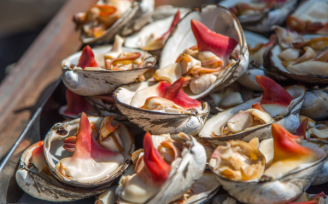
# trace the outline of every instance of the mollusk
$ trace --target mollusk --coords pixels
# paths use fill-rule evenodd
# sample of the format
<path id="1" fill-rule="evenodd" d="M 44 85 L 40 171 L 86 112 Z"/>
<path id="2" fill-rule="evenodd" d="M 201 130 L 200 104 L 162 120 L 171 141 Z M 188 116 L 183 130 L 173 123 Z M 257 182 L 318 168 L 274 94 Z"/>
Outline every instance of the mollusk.
<path id="1" fill-rule="evenodd" d="M 222 186 L 232 196 L 241 202 L 250 203 L 259 203 L 263 204 L 268 203 L 289 203 L 299 197 L 311 184 L 323 166 L 327 158 L 327 153 L 323 150 L 315 146 L 306 145 L 306 140 L 300 145 L 298 138 L 303 136 L 292 135 L 281 126 L 277 124 L 272 124 L 272 139 L 263 140 L 259 145 L 257 138 L 255 138 L 248 143 L 248 150 L 245 149 L 245 154 L 241 153 L 240 156 L 233 156 L 239 152 L 243 152 L 238 148 L 228 149 L 235 143 L 241 145 L 241 141 L 229 141 L 226 146 L 218 146 L 213 154 L 209 165 L 211 169 L 216 175 Z M 253 171 L 254 166 L 246 161 L 252 160 L 254 164 L 258 164 L 258 160 L 266 162 L 266 158 L 271 157 L 265 154 L 270 151 L 261 153 L 261 149 L 272 150 L 271 155 L 272 159 L 271 164 L 267 165 L 261 176 L 255 174 L 257 168 Z M 229 177 L 229 169 L 235 173 L 236 177 Z M 227 165 L 226 160 L 235 164 L 235 166 Z M 244 155 L 252 155 L 252 157 L 247 157 Z M 260 168 L 264 168 L 262 163 Z M 248 176 L 253 174 L 254 177 Z M 262 143 L 265 147 L 261 147 Z M 250 165 L 250 169 L 246 167 Z M 265 142 L 268 140 L 272 142 Z M 230 157 L 234 158 L 229 160 Z"/>
<path id="2" fill-rule="evenodd" d="M 55 124 L 47 134 L 44 143 L 44 155 L 50 171 L 57 180 L 69 185 L 88 188 L 93 187 L 103 188 L 108 187 L 113 180 L 122 174 L 123 171 L 128 167 L 134 147 L 134 139 L 130 132 L 125 125 L 113 120 L 113 116 L 105 117 L 87 117 L 83 112 L 81 118 L 66 122 Z M 95 140 L 98 139 L 99 143 Z"/>
<path id="3" fill-rule="evenodd" d="M 82 27 L 81 39 L 84 44 L 107 43 L 113 40 L 115 35 L 118 34 L 125 36 L 130 34 L 141 29 L 145 24 L 149 22 L 151 16 L 154 9 L 154 0 L 130 1 L 108 0 L 106 2 L 100 1 L 95 5 L 90 8 L 87 13 L 79 13 L 75 14 L 73 19 L 77 25 L 77 28 Z"/>
<path id="4" fill-rule="evenodd" d="M 290 33 L 291 37 L 283 37 L 285 40 L 289 38 L 288 43 L 283 41 L 279 41 L 279 45 L 273 47 L 268 55 L 269 68 L 277 71 L 290 78 L 295 80 L 314 84 L 323 83 L 327 83 L 328 79 L 328 74 L 327 70 L 328 62 L 326 62 L 328 58 L 328 51 L 326 47 L 328 40 L 328 38 L 324 36 L 320 37 L 311 35 L 304 36 L 304 40 L 302 36 L 297 36 L 297 34 L 292 34 L 292 31 L 291 31 L 278 27 L 275 28 L 279 39 L 282 34 L 278 33 Z M 303 40 L 297 40 L 297 38 L 301 39 Z"/>
<path id="5" fill-rule="evenodd" d="M 188 191 L 197 180 L 200 179 L 205 168 L 206 160 L 206 156 L 204 148 L 191 136 L 181 133 L 177 135 L 163 134 L 165 135 L 152 136 L 147 132 L 144 138 L 143 144 L 144 150 L 139 150 L 134 153 L 133 157 L 135 168 L 133 176 L 123 176 L 120 181 L 120 185 L 116 190 L 116 194 L 118 198 L 118 203 L 170 203 L 170 202 L 180 198 L 184 193 Z"/>
<path id="6" fill-rule="evenodd" d="M 251 0 L 228 0 L 220 2 L 220 5 L 230 8 L 237 17 L 243 27 L 244 28 L 251 31 L 264 33 L 266 32 L 270 32 L 271 26 L 275 25 L 279 25 L 283 23 L 289 14 L 293 10 L 297 3 L 297 0 L 287 0 L 259 1 L 255 2 Z"/>
<path id="7" fill-rule="evenodd" d="M 118 86 L 135 82 L 149 69 L 153 67 L 156 61 L 155 61 L 154 57 L 143 51 L 136 49 L 122 47 L 123 39 L 117 36 L 113 46 L 106 45 L 95 48 L 92 50 L 88 46 L 84 48 L 82 52 L 75 53 L 62 61 L 63 81 L 67 88 L 78 95 L 87 96 L 92 96 L 112 93 Z"/>
<path id="8" fill-rule="evenodd" d="M 141 82 L 120 87 L 114 92 L 113 97 L 117 106 L 122 113 L 127 116 L 130 121 L 136 124 L 144 130 L 149 131 L 153 134 L 176 133 L 182 131 L 188 134 L 196 135 L 203 126 L 207 118 L 209 112 L 209 108 L 207 103 L 202 104 L 201 102 L 190 98 L 184 92 L 181 88 L 184 82 L 184 78 L 181 78 L 172 85 L 163 81 L 155 84 L 150 82 Z"/>
<path id="9" fill-rule="evenodd" d="M 324 119 L 328 117 L 328 92 L 327 87 L 323 88 L 310 90 L 306 92 L 304 99 L 303 106 L 302 104 L 301 114 L 315 120 L 320 120 Z"/>
<path id="10" fill-rule="evenodd" d="M 198 99 L 214 91 L 229 85 L 245 72 L 248 62 L 248 52 L 243 31 L 238 21 L 228 9 L 217 5 L 205 5 L 200 8 L 196 8 L 190 12 L 176 25 L 175 30 L 171 34 L 163 48 L 159 65 L 160 69 L 156 71 L 154 78 L 157 80 L 164 80 L 173 83 L 182 76 L 190 78 L 189 86 L 185 88 L 185 92 L 192 98 Z M 213 39 L 221 39 L 213 41 Z"/>
<path id="11" fill-rule="evenodd" d="M 323 34 L 328 34 L 328 16 L 327 14 L 328 4 L 326 1 L 314 0 L 306 0 L 308 1 L 303 1 L 300 5 L 287 19 L 287 24 L 289 28 L 296 31 L 300 33 Z"/>
<path id="12" fill-rule="evenodd" d="M 21 156 L 19 165 L 15 175 L 17 183 L 26 193 L 36 198 L 49 201 L 56 202 L 71 201 L 78 200 L 92 196 L 101 193 L 106 189 L 100 188 L 77 188 L 74 186 L 64 185 L 55 179 L 49 171 L 48 167 L 44 158 L 43 151 L 43 141 L 39 141 L 39 142 L 31 146 L 23 152 L 22 156 Z"/>
<path id="13" fill-rule="evenodd" d="M 263 96 L 248 100 L 244 103 L 219 113 L 208 120 L 200 132 L 199 136 L 215 145 L 223 144 L 230 140 L 242 140 L 247 142 L 251 140 L 252 138 L 257 137 L 261 140 L 266 139 L 271 137 L 271 123 L 277 123 L 282 125 L 289 131 L 294 132 L 299 125 L 299 111 L 302 105 L 305 92 L 305 88 L 301 86 L 289 86 L 284 89 L 272 80 L 264 76 L 257 76 L 257 81 L 264 91 Z"/>

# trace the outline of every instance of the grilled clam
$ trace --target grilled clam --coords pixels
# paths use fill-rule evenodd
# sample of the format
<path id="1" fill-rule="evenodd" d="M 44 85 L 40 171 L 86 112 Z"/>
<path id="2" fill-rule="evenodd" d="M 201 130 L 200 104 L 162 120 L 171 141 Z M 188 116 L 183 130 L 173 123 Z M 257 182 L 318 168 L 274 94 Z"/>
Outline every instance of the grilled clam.
<path id="1" fill-rule="evenodd" d="M 172 85 L 166 82 L 162 81 L 158 83 L 146 82 L 142 82 L 120 87 L 114 92 L 113 97 L 119 110 L 132 122 L 136 124 L 141 128 L 154 134 L 175 133 L 182 131 L 188 134 L 194 135 L 198 133 L 203 126 L 207 118 L 209 111 L 208 104 L 192 99 L 181 89 L 185 80 L 181 78 Z"/>
<path id="2" fill-rule="evenodd" d="M 301 86 L 290 86 L 285 89 L 271 79 L 264 76 L 259 75 L 256 79 L 258 83 L 263 89 L 263 96 L 249 100 L 244 103 L 232 108 L 219 113 L 208 120 L 200 132 L 199 136 L 215 145 L 222 144 L 230 140 L 237 140 L 250 141 L 252 138 L 257 137 L 261 140 L 271 137 L 271 123 L 278 123 L 284 126 L 289 131 L 294 132 L 299 125 L 299 118 L 298 120 L 299 111 L 302 105 L 305 92 L 305 88 Z"/>
<path id="3" fill-rule="evenodd" d="M 95 48 L 93 50 L 88 46 L 84 48 L 81 52 L 76 53 L 62 61 L 63 81 L 67 88 L 78 95 L 87 96 L 92 96 L 112 93 L 118 86 L 135 82 L 148 70 L 155 65 L 155 59 L 145 52 L 137 49 L 127 48 L 122 47 L 123 41 L 122 37 L 116 36 L 115 42 L 113 46 L 106 45 Z"/>
<path id="4" fill-rule="evenodd" d="M 285 28 L 275 27 L 275 30 L 278 36 L 279 41 L 279 45 L 274 46 L 271 50 L 268 56 L 269 63 L 270 63 L 269 67 L 290 78 L 295 80 L 313 84 L 326 83 L 328 82 L 328 77 L 327 68 L 328 64 L 326 61 L 328 57 L 328 51 L 326 48 L 328 38 L 324 36 L 319 37 L 311 35 L 307 36 L 301 36 L 289 30 L 283 29 Z"/>
<path id="5" fill-rule="evenodd" d="M 98 187 L 98 189 L 108 187 L 114 179 L 121 175 L 124 170 L 128 167 L 134 147 L 134 139 L 130 132 L 125 125 L 113 120 L 113 117 L 87 117 L 83 112 L 81 118 L 62 123 L 58 123 L 53 126 L 46 136 L 44 143 L 44 155 L 50 171 L 56 179 L 66 184 L 85 188 Z"/>
<path id="6" fill-rule="evenodd" d="M 101 0 L 97 4 L 93 5 L 87 12 L 82 12 L 74 15 L 73 19 L 77 26 L 77 28 L 82 28 L 81 39 L 84 44 L 103 43 L 108 43 L 113 40 L 115 35 L 118 34 L 125 36 L 130 34 L 141 29 L 145 24 L 149 22 L 151 16 L 154 9 L 154 0 L 130 1 L 108 0 L 103 1 Z"/>
<path id="7" fill-rule="evenodd" d="M 302 2 L 298 8 L 287 18 L 287 24 L 289 28 L 296 31 L 300 33 L 309 33 L 314 34 L 312 33 L 321 34 L 328 34 L 328 16 L 327 14 L 328 4 L 326 1 L 314 0 L 307 0 Z"/>
<path id="8" fill-rule="evenodd" d="M 206 5 L 188 13 L 179 23 L 168 39 L 162 51 L 162 55 L 159 65 L 160 69 L 155 72 L 154 77 L 157 80 L 173 83 L 182 76 L 187 78 L 185 92 L 192 98 L 198 99 L 214 91 L 229 85 L 245 72 L 248 64 L 248 52 L 244 35 L 238 21 L 228 9 L 217 5 Z"/>
<path id="9" fill-rule="evenodd" d="M 216 173 L 218 179 L 226 191 L 232 196 L 241 202 L 250 203 L 259 203 L 263 204 L 268 203 L 289 203 L 299 197 L 310 185 L 323 166 L 328 154 L 317 146 L 306 145 L 306 141 L 300 142 L 301 136 L 292 135 L 281 126 L 277 124 L 272 124 L 272 135 L 273 139 L 264 140 L 259 144 L 257 137 L 248 143 L 240 141 L 228 141 L 226 146 L 218 146 L 213 154 L 209 164 L 212 171 Z M 272 157 L 270 164 L 266 164 L 266 158 Z M 266 152 L 261 152 L 261 148 L 267 150 Z"/>
<path id="10" fill-rule="evenodd" d="M 122 177 L 119 186 L 116 190 L 119 203 L 168 203 L 181 197 L 202 175 L 205 168 L 206 160 L 205 150 L 194 138 L 183 133 L 180 133 L 176 136 L 168 134 L 153 136 L 146 132 L 143 143 L 143 150 L 139 150 L 134 153 L 134 161 L 135 167 L 134 174 L 130 176 Z"/>
<path id="11" fill-rule="evenodd" d="M 261 1 L 246 0 L 248 1 L 242 0 L 227 0 L 219 3 L 222 5 L 229 8 L 237 17 L 241 24 L 243 28 L 256 32 L 262 32 L 260 33 L 270 32 L 271 26 L 276 25 L 280 25 L 285 21 L 287 17 L 297 4 L 297 0 L 283 0 Z"/>
<path id="12" fill-rule="evenodd" d="M 56 202 L 71 201 L 78 200 L 98 194 L 104 191 L 106 189 L 92 188 L 78 188 L 74 186 L 64 185 L 55 179 L 49 171 L 48 167 L 44 158 L 43 149 L 43 140 L 27 148 L 23 153 L 20 160 L 19 166 L 17 170 L 15 175 L 17 183 L 23 191 L 36 198 L 49 201 Z"/>

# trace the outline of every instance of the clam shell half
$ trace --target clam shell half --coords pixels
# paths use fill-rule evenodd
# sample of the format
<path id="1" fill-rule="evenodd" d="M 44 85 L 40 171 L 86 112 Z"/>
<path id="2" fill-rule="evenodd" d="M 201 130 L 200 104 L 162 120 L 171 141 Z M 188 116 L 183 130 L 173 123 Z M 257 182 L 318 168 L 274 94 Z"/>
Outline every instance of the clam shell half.
<path id="1" fill-rule="evenodd" d="M 54 177 L 43 172 L 37 173 L 39 172 L 35 169 L 28 168 L 29 161 L 31 157 L 33 150 L 38 146 L 38 142 L 24 151 L 20 159 L 19 166 L 16 172 L 15 176 L 18 186 L 28 194 L 34 197 L 39 199 L 44 200 L 55 202 L 65 202 L 78 200 L 93 196 L 102 192 L 106 189 L 103 188 L 79 188 L 74 186 L 64 185 L 57 181 Z"/>
<path id="2" fill-rule="evenodd" d="M 168 178 L 161 187 L 159 191 L 155 195 L 145 202 L 145 204 L 162 203 L 169 203 L 180 198 L 181 196 L 193 186 L 198 179 L 200 179 L 205 169 L 206 163 L 206 153 L 204 148 L 194 137 L 185 135 L 190 138 L 189 139 L 190 144 L 189 148 L 182 152 L 182 159 L 176 160 L 171 164 L 171 170 L 170 174 Z M 125 201 L 121 201 L 119 198 L 118 203 L 121 204 L 132 204 Z M 120 185 L 116 190 L 116 195 L 118 195 L 118 191 L 120 191 L 122 187 Z M 173 139 L 174 139 L 174 135 L 171 135 Z"/>
<path id="3" fill-rule="evenodd" d="M 220 74 L 218 78 L 207 90 L 200 94 L 196 95 L 190 91 L 184 90 L 191 98 L 198 99 L 203 97 L 212 92 L 229 85 L 239 78 L 246 70 L 248 65 L 249 54 L 243 30 L 239 23 L 239 22 L 232 12 L 226 8 L 218 5 L 208 4 L 210 5 L 204 5 L 191 11 L 178 23 L 163 47 L 162 54 L 158 67 L 163 68 L 174 63 L 180 54 L 187 48 L 189 48 L 197 44 L 194 36 L 192 32 L 190 23 L 191 19 L 198 20 L 211 30 L 224 35 L 234 38 L 239 44 L 239 46 L 240 57 L 234 65 L 224 70 L 224 72 Z"/>
<path id="4" fill-rule="evenodd" d="M 146 67 L 123 71 L 114 71 L 102 69 L 88 70 L 84 70 L 77 68 L 71 69 L 70 67 L 72 64 L 77 65 L 82 52 L 80 51 L 63 60 L 62 63 L 62 73 L 63 71 L 62 79 L 66 87 L 76 94 L 84 96 L 90 96 L 106 94 L 111 93 L 119 86 L 135 82 L 144 73 L 152 67 Z M 104 65 L 104 55 L 110 51 L 112 47 L 111 45 L 106 45 L 104 46 L 100 46 L 92 49 L 95 55 L 95 59 L 100 66 Z M 135 52 L 144 53 L 144 51 L 136 49 L 122 47 L 122 52 Z M 147 53 L 145 57 L 150 57 L 151 55 Z M 150 62 L 156 59 L 151 57 Z"/>
<path id="5" fill-rule="evenodd" d="M 251 15 L 247 15 L 239 16 L 238 19 L 241 23 L 242 27 L 248 30 L 261 33 L 270 32 L 271 30 L 271 26 L 275 25 L 279 25 L 283 23 L 291 12 L 294 10 L 297 3 L 297 0 L 288 0 L 284 3 L 283 3 L 271 10 L 267 10 L 264 12 Z M 220 2 L 220 5 L 230 8 L 237 4 L 242 2 L 245 3 L 249 3 L 253 1 L 251 0 L 228 0 Z"/>
<path id="6" fill-rule="evenodd" d="M 278 56 L 282 51 L 283 51 L 279 45 L 275 45 L 270 51 L 266 59 L 269 63 L 268 68 L 273 69 L 273 71 L 276 71 L 294 80 L 313 84 L 323 84 L 328 83 L 328 75 L 308 74 L 301 75 L 299 74 L 294 74 L 290 72 L 283 66 L 282 62 Z M 306 35 L 302 36 L 307 40 L 311 40 L 310 39 L 319 37 L 319 35 Z"/>
<path id="7" fill-rule="evenodd" d="M 166 113 L 148 110 L 143 109 L 132 106 L 126 102 L 133 97 L 136 92 L 146 87 L 153 85 L 151 82 L 140 82 L 120 87 L 113 93 L 113 97 L 115 101 L 117 106 L 123 115 L 127 116 L 130 121 L 136 124 L 145 131 L 149 131 L 153 134 L 158 134 L 173 133 L 184 132 L 193 135 L 197 134 L 204 125 L 210 110 L 209 105 L 205 102 L 203 105 L 203 110 L 201 113 L 193 114 L 182 114 Z"/>
<path id="8" fill-rule="evenodd" d="M 152 13 L 154 9 L 154 0 L 142 0 L 138 1 L 134 1 L 131 6 L 111 27 L 106 30 L 105 34 L 97 37 L 86 37 L 82 29 L 82 31 L 80 39 L 82 40 L 83 44 L 95 44 L 108 43 L 115 39 L 114 38 L 116 34 L 121 34 L 123 37 L 141 29 L 144 25 L 148 23 L 151 18 Z M 103 2 L 99 0 L 98 4 L 103 4 Z"/>
<path id="9" fill-rule="evenodd" d="M 230 140 L 240 140 L 244 141 L 249 142 L 252 138 L 257 137 L 261 140 L 271 138 L 271 123 L 259 126 L 256 126 L 245 131 L 240 132 L 235 134 L 223 137 L 213 137 L 211 136 L 213 132 L 217 133 L 220 127 L 230 118 L 238 113 L 242 110 L 246 110 L 252 108 L 252 104 L 256 103 L 261 101 L 262 96 L 250 100 L 233 108 L 224 111 L 217 114 L 208 120 L 207 121 L 202 129 L 199 134 L 202 139 L 206 140 L 214 145 L 221 145 Z M 282 117 L 276 118 L 273 122 L 281 125 L 290 132 L 295 132 L 299 125 L 299 113 L 304 99 L 305 91 L 305 87 L 301 86 L 294 85 L 286 88 L 286 89 L 294 99 L 291 103 L 287 108 L 287 113 Z"/>
<path id="10" fill-rule="evenodd" d="M 63 140 L 75 134 L 79 126 L 80 119 L 76 119 L 66 122 L 60 123 L 56 123 L 50 130 L 47 134 L 44 141 L 44 153 L 45 159 L 50 171 L 56 179 L 66 184 L 74 186 L 88 188 L 92 187 L 96 187 L 104 189 L 110 185 L 114 179 L 120 176 L 129 165 L 131 160 L 131 156 L 135 148 L 134 139 L 129 130 L 121 123 L 113 119 L 113 125 L 122 124 L 119 130 L 122 142 L 125 150 L 122 154 L 124 158 L 125 162 L 117 168 L 117 169 L 113 174 L 102 180 L 97 182 L 88 183 L 84 183 L 78 182 L 61 175 L 56 169 L 56 165 L 62 158 L 70 157 L 73 153 L 66 151 L 63 147 Z M 89 121 L 94 124 L 99 131 L 103 117 L 88 117 Z"/>
<path id="11" fill-rule="evenodd" d="M 324 88 L 315 90 L 307 91 L 304 98 L 304 102 L 302 106 L 301 113 L 303 115 L 315 120 L 320 120 L 324 119 L 328 117 L 328 86 Z"/>
<path id="12" fill-rule="evenodd" d="M 323 153 L 318 161 L 305 165 L 303 165 L 297 169 L 280 178 L 269 181 L 255 182 L 244 182 L 231 180 L 217 174 L 217 178 L 220 182 L 223 188 L 228 191 L 229 194 L 240 201 L 244 203 L 261 204 L 282 204 L 289 203 L 297 198 L 309 187 L 316 177 L 320 172 L 328 157 L 327 153 L 323 151 L 324 155 Z"/>

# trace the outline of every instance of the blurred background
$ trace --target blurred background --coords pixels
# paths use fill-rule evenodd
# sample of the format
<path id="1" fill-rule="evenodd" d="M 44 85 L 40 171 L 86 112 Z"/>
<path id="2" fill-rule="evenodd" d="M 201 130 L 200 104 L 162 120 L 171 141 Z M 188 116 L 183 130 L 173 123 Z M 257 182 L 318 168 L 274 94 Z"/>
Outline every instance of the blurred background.
<path id="1" fill-rule="evenodd" d="M 19 60 L 19 59 L 40 33 L 46 25 L 67 0 L 1 0 L 0 3 L 0 84 L 7 72 L 9 72 L 13 64 Z"/>

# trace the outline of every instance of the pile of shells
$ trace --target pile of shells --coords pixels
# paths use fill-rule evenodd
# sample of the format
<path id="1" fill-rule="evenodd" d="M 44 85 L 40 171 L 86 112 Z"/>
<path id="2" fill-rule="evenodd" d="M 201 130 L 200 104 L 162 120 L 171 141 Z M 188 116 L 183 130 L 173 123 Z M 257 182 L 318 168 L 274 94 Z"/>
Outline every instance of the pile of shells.
<path id="1" fill-rule="evenodd" d="M 74 20 L 78 29 L 82 30 L 81 38 L 84 44 L 98 44 L 91 47 L 87 45 L 80 51 L 62 60 L 62 79 L 66 87 L 66 105 L 57 110 L 67 121 L 57 123 L 51 128 L 43 140 L 29 147 L 22 155 L 16 174 L 16 182 L 26 193 L 43 200 L 58 202 L 80 200 L 94 195 L 96 204 L 168 203 L 175 204 L 189 204 L 202 203 L 225 204 L 250 203 L 254 204 L 289 203 L 319 204 L 328 203 L 324 192 L 313 195 L 307 194 L 307 189 L 312 185 L 328 183 L 328 40 L 327 33 L 328 17 L 326 13 L 328 2 L 319 0 L 306 0 L 301 3 L 295 0 L 222 1 L 218 4 L 208 4 L 192 9 L 167 5 L 155 8 L 152 0 L 131 1 L 105 0 L 99 2 L 84 13 L 74 14 Z M 266 37 L 252 32 L 265 33 Z"/>

